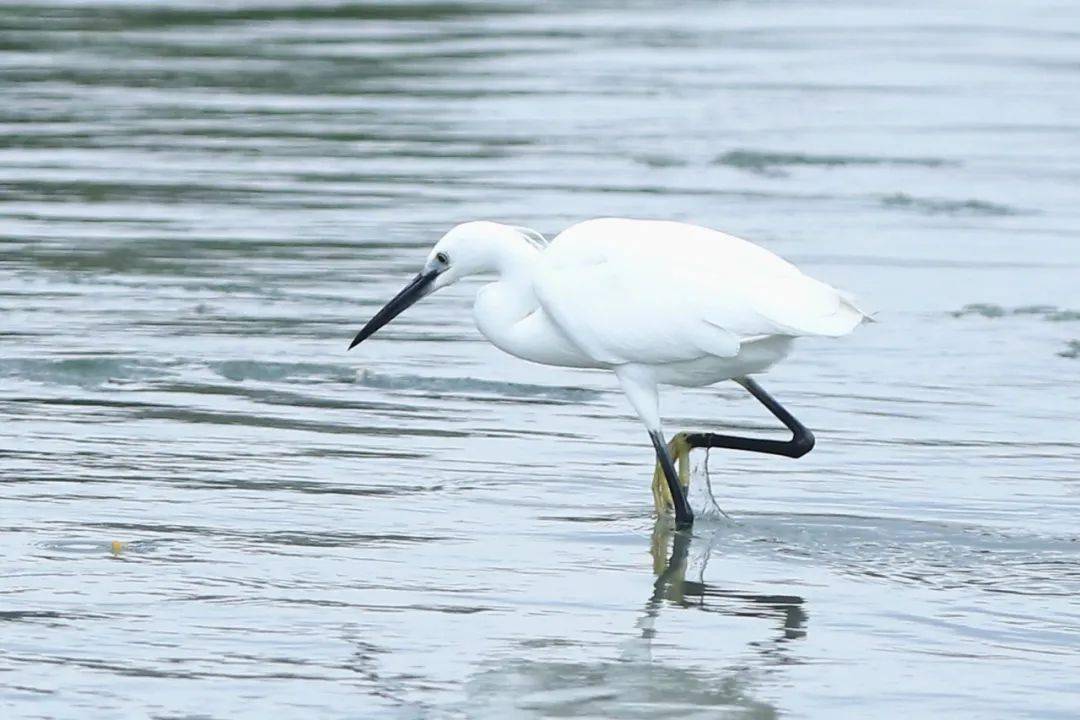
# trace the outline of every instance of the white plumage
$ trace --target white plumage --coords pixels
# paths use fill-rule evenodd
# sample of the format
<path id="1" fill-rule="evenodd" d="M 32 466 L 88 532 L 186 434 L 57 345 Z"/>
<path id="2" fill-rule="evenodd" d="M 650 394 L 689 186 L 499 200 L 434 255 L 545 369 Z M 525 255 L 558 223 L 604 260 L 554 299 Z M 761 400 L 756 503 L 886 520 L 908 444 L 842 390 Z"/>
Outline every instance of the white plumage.
<path id="1" fill-rule="evenodd" d="M 801 273 L 796 267 L 763 248 L 736 237 L 702 227 L 672 222 L 617 219 L 595 219 L 575 225 L 561 233 L 540 256 L 533 284 L 540 306 L 575 345 L 596 361 L 611 366 L 627 363 L 664 364 L 683 362 L 711 356 L 727 359 L 738 355 L 742 345 L 773 336 L 847 335 L 865 316 L 838 291 Z"/>
<path id="2" fill-rule="evenodd" d="M 422 296 L 472 274 L 495 275 L 478 293 L 473 312 L 479 330 L 498 348 L 524 359 L 551 365 L 614 370 L 631 403 L 657 442 L 661 437 L 657 384 L 700 386 L 737 378 L 765 403 L 775 402 L 746 376 L 763 371 L 788 354 L 794 338 L 805 336 L 842 337 L 868 318 L 850 296 L 808 276 L 782 258 L 750 242 L 711 229 L 677 222 L 607 218 L 586 221 L 569 227 L 548 244 L 537 231 L 491 222 L 469 222 L 453 228 L 433 247 L 420 274 L 361 330 L 352 345 L 359 343 Z"/>

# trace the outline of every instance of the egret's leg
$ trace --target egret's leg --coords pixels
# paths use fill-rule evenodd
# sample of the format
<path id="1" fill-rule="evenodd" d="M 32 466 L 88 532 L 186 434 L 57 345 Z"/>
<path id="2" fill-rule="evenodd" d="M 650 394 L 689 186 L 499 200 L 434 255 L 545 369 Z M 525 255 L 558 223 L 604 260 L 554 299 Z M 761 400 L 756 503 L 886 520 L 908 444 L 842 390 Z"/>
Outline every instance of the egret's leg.
<path id="1" fill-rule="evenodd" d="M 710 433 L 687 434 L 686 439 L 690 447 L 716 447 L 779 455 L 795 458 L 805 455 L 814 447 L 815 441 L 814 435 L 752 379 L 748 377 L 734 379 L 744 387 L 793 433 L 791 440 L 783 441 L 749 438 Z"/>
<path id="2" fill-rule="evenodd" d="M 687 440 L 686 433 L 679 432 L 666 444 L 673 463 L 677 465 L 679 481 L 685 493 L 689 493 L 690 479 L 690 469 L 689 456 L 691 447 Z M 664 514 L 674 509 L 674 504 L 670 492 L 667 487 L 666 478 L 662 466 L 658 458 L 655 466 L 652 487 L 655 508 L 658 514 Z"/>
<path id="3" fill-rule="evenodd" d="M 648 430 L 675 510 L 677 528 L 689 527 L 693 522 L 693 515 L 661 430 L 658 388 L 653 370 L 647 366 L 628 364 L 617 366 L 614 371 L 629 401 Z M 660 504 L 654 488 L 654 501 Z"/>
<path id="4" fill-rule="evenodd" d="M 649 433 L 656 452 L 658 461 L 662 469 L 675 512 L 676 528 L 687 528 L 693 524 L 694 517 L 678 474 L 661 432 L 657 430 Z"/>

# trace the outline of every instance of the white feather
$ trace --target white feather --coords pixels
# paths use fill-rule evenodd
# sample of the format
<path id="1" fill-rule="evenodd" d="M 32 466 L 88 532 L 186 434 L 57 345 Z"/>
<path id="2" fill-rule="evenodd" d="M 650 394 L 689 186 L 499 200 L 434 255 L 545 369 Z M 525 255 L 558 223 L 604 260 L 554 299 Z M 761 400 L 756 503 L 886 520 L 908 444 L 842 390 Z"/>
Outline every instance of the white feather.
<path id="1" fill-rule="evenodd" d="M 725 358 L 737 355 L 742 344 L 773 336 L 839 336 L 851 332 L 866 316 L 840 291 L 809 277 L 778 256 L 752 243 L 714 230 L 676 222 L 611 219 L 589 220 L 571 227 L 556 237 L 541 255 L 534 276 L 534 290 L 542 308 L 570 341 L 599 362 L 614 365 L 626 363 L 660 364 L 684 362 L 710 356 Z"/>

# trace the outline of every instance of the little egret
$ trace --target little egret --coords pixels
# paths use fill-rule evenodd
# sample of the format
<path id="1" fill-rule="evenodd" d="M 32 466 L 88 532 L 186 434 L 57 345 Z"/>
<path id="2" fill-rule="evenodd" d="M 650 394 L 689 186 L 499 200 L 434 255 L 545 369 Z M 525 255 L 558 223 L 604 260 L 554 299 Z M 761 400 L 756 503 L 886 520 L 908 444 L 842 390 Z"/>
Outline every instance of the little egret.
<path id="1" fill-rule="evenodd" d="M 694 517 L 686 496 L 689 449 L 713 446 L 800 458 L 812 449 L 815 436 L 749 376 L 764 371 L 788 354 L 794 338 L 802 336 L 844 336 L 869 318 L 848 295 L 810 277 L 776 255 L 748 241 L 707 228 L 677 222 L 606 218 L 584 221 L 565 230 L 549 243 L 535 230 L 483 221 L 455 226 L 436 243 L 419 273 L 360 330 L 348 348 L 356 346 L 421 298 L 466 276 L 486 274 L 495 278 L 477 292 L 473 315 L 478 329 L 496 347 L 519 358 L 547 365 L 612 370 L 651 438 L 658 459 L 653 491 L 658 512 L 673 506 L 678 527 L 690 527 Z M 787 442 L 707 433 L 679 434 L 669 447 L 662 430 L 658 399 L 658 384 L 697 387 L 732 379 L 745 388 L 794 434 Z"/>

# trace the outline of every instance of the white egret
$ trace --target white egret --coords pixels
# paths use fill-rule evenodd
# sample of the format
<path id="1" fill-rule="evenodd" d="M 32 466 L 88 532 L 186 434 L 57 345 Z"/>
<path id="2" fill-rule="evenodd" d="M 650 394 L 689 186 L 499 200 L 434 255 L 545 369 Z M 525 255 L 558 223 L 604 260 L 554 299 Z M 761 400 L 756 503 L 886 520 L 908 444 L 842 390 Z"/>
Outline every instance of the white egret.
<path id="1" fill-rule="evenodd" d="M 484 273 L 495 277 L 478 291 L 473 309 L 476 326 L 491 343 L 509 354 L 541 364 L 613 370 L 631 404 L 649 432 L 659 462 L 653 490 L 659 512 L 669 496 L 679 528 L 693 524 L 693 514 L 686 498 L 687 454 L 692 447 L 720 447 L 796 457 L 808 453 L 815 443 L 813 435 L 750 377 L 786 357 L 796 336 L 845 336 L 868 317 L 848 295 L 810 277 L 776 255 L 748 241 L 707 228 L 677 222 L 605 218 L 574 224 L 549 243 L 534 230 L 490 222 L 469 222 L 454 227 L 435 244 L 419 273 L 362 328 L 349 347 L 356 346 L 421 298 L 464 277 Z M 681 434 L 671 448 L 664 440 L 658 402 L 658 385 L 704 386 L 731 379 L 743 386 L 794 434 L 788 442 L 705 433 Z M 674 469 L 673 449 L 682 471 Z"/>

